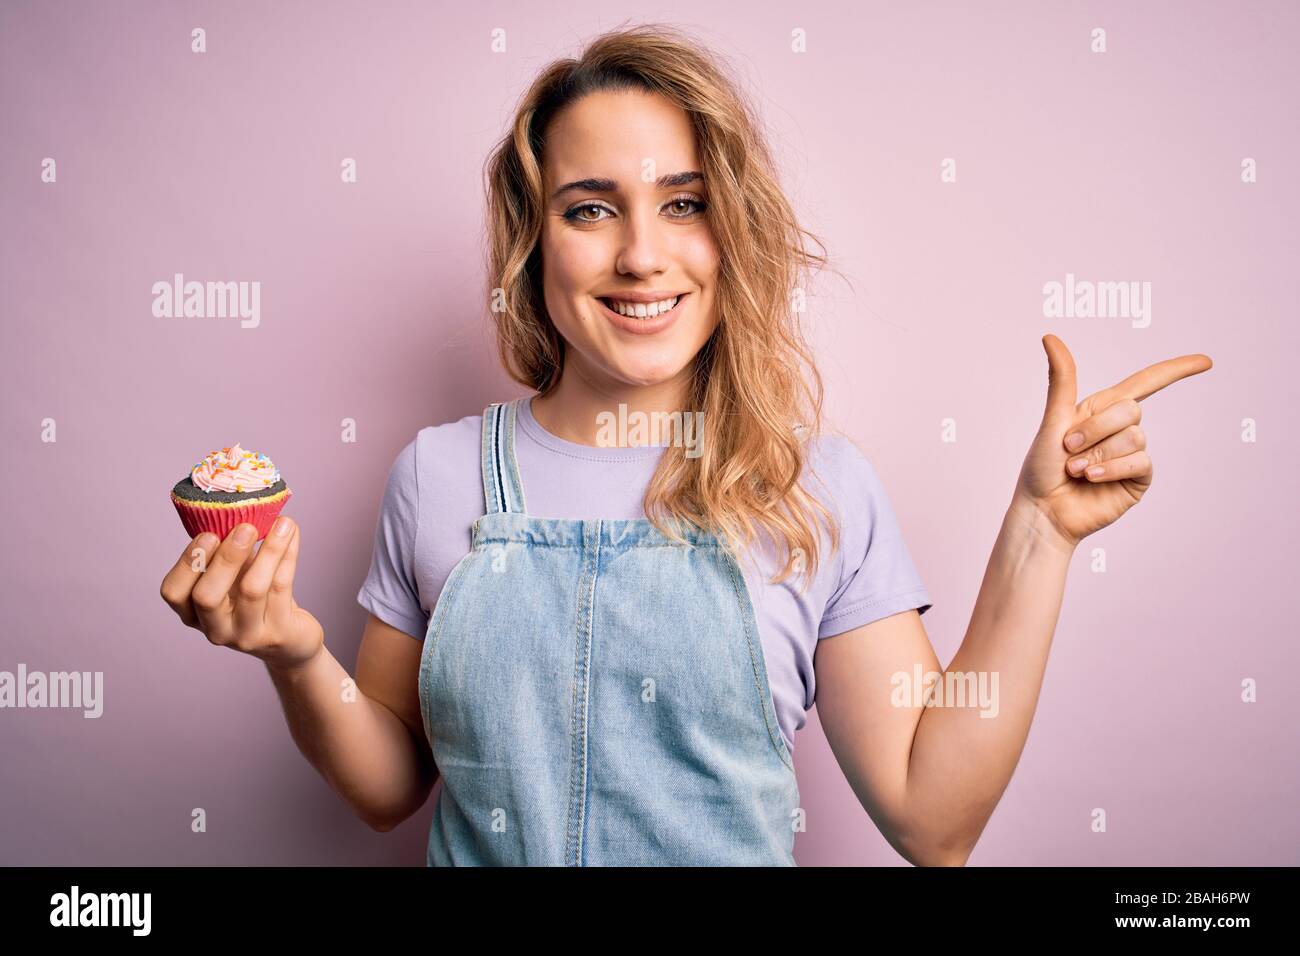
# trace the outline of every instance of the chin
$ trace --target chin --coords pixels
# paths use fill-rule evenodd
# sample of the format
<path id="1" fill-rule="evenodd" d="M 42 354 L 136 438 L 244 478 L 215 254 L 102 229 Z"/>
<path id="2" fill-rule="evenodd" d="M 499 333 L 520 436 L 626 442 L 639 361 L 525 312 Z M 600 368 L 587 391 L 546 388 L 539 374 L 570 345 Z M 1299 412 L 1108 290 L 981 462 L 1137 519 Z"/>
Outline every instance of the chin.
<path id="1" fill-rule="evenodd" d="M 699 349 L 692 349 L 694 339 L 681 335 L 678 341 L 654 343 L 610 343 L 602 356 L 602 363 L 610 374 L 631 386 L 656 386 L 679 379 L 684 375 L 688 375 Z"/>
<path id="2" fill-rule="evenodd" d="M 630 385 L 640 387 L 658 385 L 671 380 L 680 375 L 685 365 L 675 363 L 667 365 L 647 365 L 639 363 L 620 364 L 616 362 L 609 365 L 614 376 Z"/>

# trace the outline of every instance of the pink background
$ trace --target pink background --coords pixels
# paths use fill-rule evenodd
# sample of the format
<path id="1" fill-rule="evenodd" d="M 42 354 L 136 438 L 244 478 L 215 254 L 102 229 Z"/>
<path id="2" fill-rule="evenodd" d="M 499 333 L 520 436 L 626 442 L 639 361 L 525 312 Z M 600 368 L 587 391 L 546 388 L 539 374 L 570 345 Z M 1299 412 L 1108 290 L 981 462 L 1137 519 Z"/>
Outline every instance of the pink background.
<path id="1" fill-rule="evenodd" d="M 158 597 L 159 582 L 186 542 L 166 492 L 205 451 L 236 441 L 272 455 L 296 494 L 288 509 L 304 529 L 296 597 L 323 621 L 330 650 L 352 671 L 366 613 L 353 600 L 366 571 L 386 469 L 416 431 L 521 393 L 496 366 L 482 298 L 482 164 L 527 83 L 544 64 L 619 23 L 661 19 L 687 28 L 739 69 L 771 130 L 791 199 L 854 285 L 824 277 L 809 308 L 833 422 L 855 438 L 879 469 L 936 606 L 923 620 L 943 664 L 961 643 L 991 546 L 1046 396 L 1045 331 L 1060 334 L 1078 361 L 1080 397 L 1166 356 L 1205 351 L 1216 367 L 1143 403 L 1156 484 L 1139 508 L 1084 543 L 1075 559 L 1034 725 L 1018 768 L 970 864 L 1297 864 L 1296 663 L 1296 432 L 1297 6 L 1292 3 L 755 3 L 559 5 L 392 3 L 5 3 L 0 10 L 0 189 L 3 201 L 3 427 L 8 503 L 1 583 L 5 603 L 0 669 L 104 671 L 105 715 L 94 721 L 68 710 L 0 710 L 0 862 L 7 864 L 421 864 L 432 802 L 395 832 L 377 835 L 355 818 L 296 751 L 263 665 L 185 629 Z M 801 864 L 903 864 L 854 799 L 812 715 L 796 746 L 808 830 L 796 844 Z M 237 319 L 153 318 L 151 284 L 178 271 L 189 279 L 262 282 L 261 327 L 241 330 Z M 1044 319 L 1042 285 L 1070 272 L 1081 279 L 1152 282 L 1152 324 L 1137 330 L 1126 318 Z M 208 53 L 190 53 L 192 27 L 207 29 Z M 44 156 L 58 160 L 58 184 L 39 181 Z M 357 158 L 359 183 L 340 183 L 343 158 Z M 1090 30 L 1105 27 L 1109 52 L 1090 53 Z M 190 833 L 191 808 L 207 809 L 208 832 Z M 1089 571 L 1091 548 L 1106 548 L 1108 572 Z M 1258 183 L 1240 182 L 1242 158 L 1257 159 Z M 1107 809 L 1108 832 L 1090 832 L 1092 808 Z M 789 51 L 794 27 L 808 31 L 808 53 Z M 507 53 L 490 52 L 492 28 L 507 29 Z M 958 442 L 940 442 L 940 421 L 956 418 Z M 944 157 L 957 160 L 958 182 L 939 182 Z M 1240 702 L 1242 679 L 1258 682 L 1258 703 Z M 342 419 L 356 419 L 359 441 L 340 442 Z M 1258 421 L 1258 442 L 1241 441 L 1241 419 Z M 39 440 L 44 417 L 57 420 L 58 442 Z"/>

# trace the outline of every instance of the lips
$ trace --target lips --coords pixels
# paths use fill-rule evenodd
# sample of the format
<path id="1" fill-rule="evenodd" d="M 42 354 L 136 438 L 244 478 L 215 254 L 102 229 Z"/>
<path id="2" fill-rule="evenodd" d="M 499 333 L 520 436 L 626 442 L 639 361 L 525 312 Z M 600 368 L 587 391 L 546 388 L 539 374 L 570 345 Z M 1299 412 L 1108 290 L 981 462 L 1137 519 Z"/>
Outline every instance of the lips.
<path id="1" fill-rule="evenodd" d="M 677 296 L 677 301 L 673 308 L 654 316 L 641 318 L 623 315 L 613 308 L 607 298 L 597 297 L 602 314 L 616 327 L 633 334 L 645 335 L 654 334 L 665 329 L 674 323 L 682 311 L 690 293 L 683 293 Z"/>

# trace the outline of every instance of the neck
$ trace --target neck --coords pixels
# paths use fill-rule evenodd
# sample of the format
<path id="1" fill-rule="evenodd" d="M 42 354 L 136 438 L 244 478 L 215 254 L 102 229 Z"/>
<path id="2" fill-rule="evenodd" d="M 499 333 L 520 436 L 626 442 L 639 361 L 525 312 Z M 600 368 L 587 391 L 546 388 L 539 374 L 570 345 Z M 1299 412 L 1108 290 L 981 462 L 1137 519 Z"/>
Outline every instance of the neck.
<path id="1" fill-rule="evenodd" d="M 628 414 L 639 411 L 645 413 L 683 411 L 692 370 L 689 366 L 671 380 L 651 385 L 629 385 L 622 383 L 597 383 L 571 369 L 566 369 L 556 387 L 546 394 L 535 397 L 531 405 L 532 414 L 539 424 L 553 435 L 577 443 L 597 447 L 601 413 L 618 414 L 620 404 L 625 404 Z"/>

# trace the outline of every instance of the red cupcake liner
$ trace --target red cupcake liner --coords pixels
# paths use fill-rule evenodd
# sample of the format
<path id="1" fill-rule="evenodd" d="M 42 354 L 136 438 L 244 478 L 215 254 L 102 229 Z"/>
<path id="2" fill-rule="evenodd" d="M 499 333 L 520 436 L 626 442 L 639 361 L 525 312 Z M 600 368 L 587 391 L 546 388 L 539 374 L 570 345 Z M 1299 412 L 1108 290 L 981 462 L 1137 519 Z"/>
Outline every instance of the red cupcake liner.
<path id="1" fill-rule="evenodd" d="M 213 532 L 222 540 L 240 523 L 254 524 L 258 531 L 257 541 L 265 538 L 285 504 L 292 495 L 292 491 L 286 488 L 284 495 L 269 500 L 249 499 L 247 503 L 237 503 L 219 506 L 205 505 L 192 505 L 174 496 L 170 497 L 191 540 L 202 532 Z"/>

